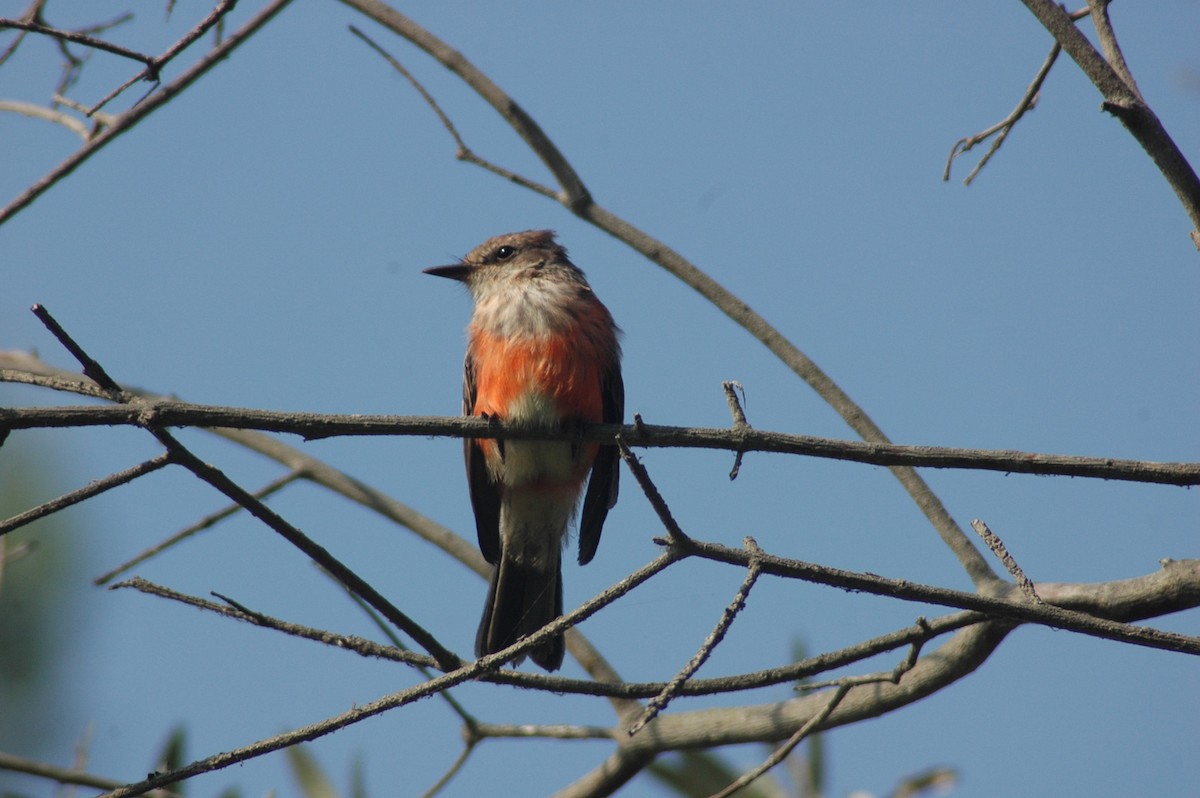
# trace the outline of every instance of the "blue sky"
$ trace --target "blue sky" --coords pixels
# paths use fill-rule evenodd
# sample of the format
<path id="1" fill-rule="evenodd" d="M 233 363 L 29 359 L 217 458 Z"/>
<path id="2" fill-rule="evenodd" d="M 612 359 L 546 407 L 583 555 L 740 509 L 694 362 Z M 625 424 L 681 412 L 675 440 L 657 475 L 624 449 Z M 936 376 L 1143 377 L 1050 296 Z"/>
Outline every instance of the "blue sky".
<path id="1" fill-rule="evenodd" d="M 736 293 L 820 364 L 898 442 L 1169 460 L 1196 460 L 1200 377 L 1194 346 L 1200 267 L 1186 217 L 1160 175 L 1065 55 L 1048 80 L 1039 103 L 972 187 L 961 186 L 975 153 L 940 180 L 950 145 L 1007 115 L 1044 58 L 1051 41 L 1021 4 L 882 4 L 868 13 L 847 4 L 562 4 L 529 1 L 484 7 L 460 2 L 411 4 L 400 9 L 461 51 L 531 112 L 573 163 L 600 203 L 671 245 Z M 454 286 L 420 274 L 501 231 L 553 227 L 624 329 L 626 408 L 654 424 L 728 425 L 721 380 L 741 381 L 750 422 L 761 429 L 850 438 L 843 422 L 764 348 L 685 286 L 556 205 L 453 158 L 453 143 L 414 91 L 346 30 L 353 23 L 371 33 L 423 80 L 479 154 L 541 181 L 550 178 L 494 113 L 440 65 L 336 3 L 296 3 L 234 56 L 0 228 L 0 349 L 36 349 L 55 365 L 74 366 L 27 310 L 40 301 L 122 382 L 204 403 L 342 413 L 457 414 L 468 298 Z M 175 723 L 187 723 L 192 757 L 227 750 L 372 700 L 411 683 L 408 671 L 226 622 L 143 596 L 91 588 L 91 578 L 225 503 L 185 473 L 160 473 L 70 511 L 69 541 L 83 559 L 64 606 L 66 678 L 54 750 L 23 753 L 66 763 L 84 726 L 94 724 L 89 763 L 97 774 L 136 779 Z M 1200 671 L 1192 658 L 1023 627 L 974 676 L 906 710 L 829 734 L 830 795 L 887 791 L 901 777 L 935 764 L 958 768 L 961 794 L 1180 794 L 1199 781 Z M 732 484 L 726 453 L 650 450 L 643 459 L 685 530 L 733 546 L 752 534 L 768 552 L 966 590 L 967 578 L 886 469 L 754 454 Z M 986 473 L 929 472 L 925 476 L 960 523 L 986 519 L 1034 580 L 1087 582 L 1139 576 L 1197 552 L 1194 490 Z M 461 652 L 470 650 L 484 583 L 405 531 L 311 487 L 291 487 L 271 503 Z M 366 623 L 300 555 L 258 524 L 238 518 L 137 569 L 139 575 L 197 595 L 216 590 L 265 612 L 340 631 L 367 633 Z M 629 679 L 666 679 L 690 658 L 743 578 L 734 570 L 686 563 L 585 624 L 584 631 Z M 819 652 L 897 628 L 931 609 L 766 579 L 702 676 L 786 663 L 794 639 Z M 459 724 L 441 702 L 427 701 L 327 737 L 309 749 L 341 784 L 361 757 L 371 795 L 420 794 L 459 753 Z M 1175 2 L 1112 9 L 1138 85 L 1186 154 L 1200 153 L 1200 67 L 1196 4 Z M 466 535 L 472 527 L 457 441 L 375 437 L 319 441 L 303 448 Z M 488 741 L 446 794 L 548 794 L 599 763 L 608 745 Z M 122 429 L 13 435 L 12 445 L 57 473 L 47 497 L 156 454 L 150 436 Z M 566 568 L 566 603 L 574 606 L 653 557 L 660 526 L 630 480 L 591 566 Z M 0 113 L 0 201 L 6 202 L 79 145 L 69 131 Z M 467 686 L 456 695 L 485 721 L 612 723 L 607 704 Z M 54 47 L 30 40 L 0 72 L 0 98 L 45 102 L 58 74 Z M 168 23 L 151 7 L 111 37 L 132 48 L 160 52 L 204 13 L 204 3 L 180 1 Z M 292 790 L 279 754 L 201 779 L 198 795 L 237 784 L 249 795 Z M 249 488 L 267 482 L 279 469 L 198 432 L 183 438 Z M 136 71 L 128 61 L 94 54 L 72 96 L 91 103 Z M 121 3 L 51 4 L 50 21 L 69 28 L 114 15 Z M 59 402 L 50 394 L 0 386 L 1 403 Z M 1161 627 L 1200 635 L 1198 614 L 1158 619 Z M 744 767 L 766 755 L 750 747 L 723 752 Z M 261 5 L 242 0 L 229 25 L 235 28 Z M 27 3 L 0 0 L 0 16 L 17 16 Z M 663 794 L 640 780 L 627 795 Z"/>

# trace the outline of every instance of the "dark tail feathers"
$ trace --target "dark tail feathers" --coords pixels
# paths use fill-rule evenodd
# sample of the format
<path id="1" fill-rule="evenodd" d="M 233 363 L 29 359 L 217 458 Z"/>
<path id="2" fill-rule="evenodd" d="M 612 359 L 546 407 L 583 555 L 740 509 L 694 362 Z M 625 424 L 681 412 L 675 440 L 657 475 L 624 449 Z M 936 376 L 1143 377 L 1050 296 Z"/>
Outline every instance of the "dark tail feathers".
<path id="1" fill-rule="evenodd" d="M 562 588 L 560 567 L 557 561 L 549 571 L 536 570 L 501 554 L 500 563 L 492 575 L 482 620 L 477 634 L 475 652 L 477 657 L 497 652 L 515 643 L 519 638 L 533 634 L 562 614 Z M 564 658 L 564 639 L 560 634 L 528 652 L 534 662 L 548 671 L 558 670 Z"/>

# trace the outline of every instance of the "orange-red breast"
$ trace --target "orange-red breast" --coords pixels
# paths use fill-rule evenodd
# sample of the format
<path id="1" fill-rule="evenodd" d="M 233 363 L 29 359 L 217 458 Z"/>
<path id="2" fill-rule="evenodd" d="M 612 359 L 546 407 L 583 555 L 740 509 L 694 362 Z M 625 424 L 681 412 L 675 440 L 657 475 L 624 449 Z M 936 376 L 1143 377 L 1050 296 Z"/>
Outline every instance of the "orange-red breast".
<path id="1" fill-rule="evenodd" d="M 472 250 L 460 263 L 426 269 L 426 273 L 464 282 L 474 300 L 464 372 L 463 413 L 551 429 L 567 429 L 586 423 L 621 423 L 625 406 L 617 328 L 607 308 L 596 298 L 582 271 L 572 264 L 550 230 L 520 232 L 494 237 Z M 584 485 L 588 483 L 579 522 L 579 562 L 584 565 L 594 557 L 608 510 L 617 502 L 618 458 L 615 447 L 590 443 L 519 440 L 467 439 L 464 447 L 469 488 L 481 552 L 495 566 L 476 642 L 476 657 L 494 653 L 535 632 L 562 614 L 561 552 Z M 548 670 L 558 669 L 564 656 L 563 637 L 556 636 L 529 652 L 535 663 Z"/>

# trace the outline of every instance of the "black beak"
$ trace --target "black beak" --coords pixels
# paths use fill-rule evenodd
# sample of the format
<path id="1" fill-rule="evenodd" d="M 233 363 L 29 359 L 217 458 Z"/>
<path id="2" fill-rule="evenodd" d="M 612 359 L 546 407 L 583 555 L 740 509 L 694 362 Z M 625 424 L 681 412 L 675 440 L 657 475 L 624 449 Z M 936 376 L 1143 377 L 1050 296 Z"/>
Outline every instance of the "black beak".
<path id="1" fill-rule="evenodd" d="M 424 269 L 423 273 L 455 280 L 462 282 L 466 282 L 473 266 L 463 263 L 449 265 L 439 266 Z"/>

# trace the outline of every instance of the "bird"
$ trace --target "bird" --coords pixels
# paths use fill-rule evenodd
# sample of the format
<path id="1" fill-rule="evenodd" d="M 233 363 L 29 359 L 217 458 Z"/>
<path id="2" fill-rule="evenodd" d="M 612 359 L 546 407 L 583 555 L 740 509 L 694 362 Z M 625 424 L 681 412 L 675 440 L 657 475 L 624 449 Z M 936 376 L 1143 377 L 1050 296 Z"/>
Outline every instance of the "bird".
<path id="1" fill-rule="evenodd" d="M 469 325 L 463 384 L 463 414 L 545 430 L 572 430 L 591 423 L 623 423 L 624 401 L 619 327 L 551 230 L 531 230 L 494 236 L 473 249 L 458 263 L 425 269 L 424 273 L 461 282 L 469 289 L 474 305 Z M 561 557 L 570 524 L 583 497 L 578 519 L 578 561 L 582 565 L 593 560 L 608 512 L 618 500 L 619 458 L 616 446 L 578 440 L 539 441 L 465 438 L 464 451 L 468 485 L 481 554 L 494 567 L 475 644 L 477 658 L 500 651 L 563 615 Z M 564 659 L 564 638 L 558 634 L 528 651 L 532 660 L 546 671 L 557 671 Z"/>

